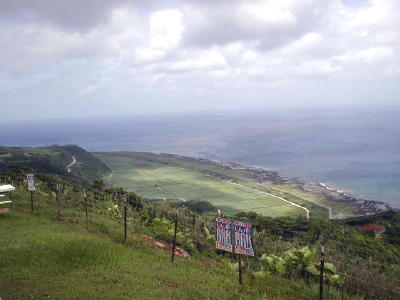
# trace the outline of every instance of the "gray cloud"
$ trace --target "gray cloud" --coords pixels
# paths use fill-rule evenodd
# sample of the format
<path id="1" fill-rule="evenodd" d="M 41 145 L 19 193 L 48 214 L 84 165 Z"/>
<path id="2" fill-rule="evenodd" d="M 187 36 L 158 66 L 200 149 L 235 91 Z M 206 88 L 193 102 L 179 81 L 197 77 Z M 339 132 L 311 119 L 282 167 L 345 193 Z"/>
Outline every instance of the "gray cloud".
<path id="1" fill-rule="evenodd" d="M 293 5 L 271 5 L 271 9 L 267 5 L 261 6 L 260 11 L 257 11 L 257 6 L 266 1 L 234 1 L 227 3 L 223 1 L 218 4 L 206 1 L 201 3 L 196 6 L 190 6 L 186 9 L 191 16 L 187 21 L 188 27 L 184 34 L 185 43 L 190 46 L 206 47 L 212 45 L 222 45 L 237 41 L 248 40 L 257 41 L 259 49 L 264 50 L 282 46 L 297 39 L 309 31 L 318 28 L 323 21 L 324 13 L 328 8 L 332 1 L 329 0 L 325 1 L 293 1 Z"/>
<path id="2" fill-rule="evenodd" d="M 6 18 L 11 21 L 35 22 L 44 23 L 50 23 L 67 29 L 76 30 L 87 30 L 96 25 L 107 20 L 112 9 L 120 5 L 125 1 L 119 0 L 86 0 L 82 1 L 70 0 L 37 0 L 33 1 L 21 0 L 2 0 L 0 3 L 0 14 L 2 18 Z"/>

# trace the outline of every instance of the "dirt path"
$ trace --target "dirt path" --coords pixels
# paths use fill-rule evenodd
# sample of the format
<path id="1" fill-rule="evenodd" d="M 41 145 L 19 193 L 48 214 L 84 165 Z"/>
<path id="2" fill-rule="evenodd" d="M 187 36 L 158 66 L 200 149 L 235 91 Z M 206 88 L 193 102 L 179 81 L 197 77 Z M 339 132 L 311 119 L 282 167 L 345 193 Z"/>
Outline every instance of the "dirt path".
<path id="1" fill-rule="evenodd" d="M 68 164 L 66 168 L 68 173 L 72 172 L 71 171 L 70 168 L 74 165 L 75 165 L 77 161 L 75 157 L 73 155 L 72 157 L 72 161 L 69 165 Z"/>

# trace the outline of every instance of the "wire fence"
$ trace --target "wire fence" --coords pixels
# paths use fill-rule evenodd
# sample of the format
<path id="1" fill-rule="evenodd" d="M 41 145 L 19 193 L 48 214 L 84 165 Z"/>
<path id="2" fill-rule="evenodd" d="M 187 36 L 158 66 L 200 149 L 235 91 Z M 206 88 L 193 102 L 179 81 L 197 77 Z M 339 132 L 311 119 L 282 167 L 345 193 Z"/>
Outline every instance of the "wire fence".
<path id="1" fill-rule="evenodd" d="M 342 249 L 347 246 L 346 242 L 330 237 L 322 236 L 317 239 L 303 236 L 304 232 L 258 224 L 255 229 L 254 235 L 256 254 L 254 258 L 247 258 L 248 271 L 256 271 L 262 268 L 260 259 L 263 253 L 280 255 L 289 250 L 295 248 L 325 246 L 325 260 L 334 264 L 337 268 L 337 272 L 344 280 L 341 286 L 332 286 L 329 281 L 324 281 L 325 293 L 323 299 L 343 299 L 347 295 L 362 295 L 363 299 L 381 299 L 396 300 L 400 299 L 400 291 L 399 287 L 400 270 L 399 266 L 373 261 L 359 257 L 350 257 Z M 149 224 L 149 220 L 157 218 L 168 220 L 170 227 L 178 216 L 178 231 L 187 233 L 194 242 L 196 251 L 206 254 L 215 253 L 222 255 L 221 251 L 216 251 L 212 242 L 209 237 L 215 234 L 214 217 L 205 217 L 186 209 L 171 207 L 164 209 L 142 202 L 138 202 L 128 205 L 127 218 L 129 232 L 141 236 L 154 236 L 170 245 L 171 239 L 170 233 L 166 232 L 162 234 Z M 101 192 L 84 185 L 82 181 L 71 179 L 67 182 L 61 177 L 43 176 L 38 176 L 37 183 L 40 191 L 49 193 L 59 194 L 62 200 L 61 206 L 56 209 L 74 208 L 83 211 L 84 207 L 84 196 L 86 192 L 89 196 L 88 204 L 91 211 L 101 211 L 106 201 L 119 204 L 115 211 L 116 215 L 112 218 L 123 224 L 123 214 L 122 209 L 126 200 L 126 194 L 110 193 Z M 10 173 L 0 173 L 0 183 L 11 183 L 16 185 L 19 190 L 24 190 L 26 185 L 25 175 L 17 175 Z M 178 247 L 185 248 L 185 241 L 178 238 L 177 243 Z M 62 184 L 54 188 L 57 181 Z M 306 285 L 309 279 L 304 277 Z"/>

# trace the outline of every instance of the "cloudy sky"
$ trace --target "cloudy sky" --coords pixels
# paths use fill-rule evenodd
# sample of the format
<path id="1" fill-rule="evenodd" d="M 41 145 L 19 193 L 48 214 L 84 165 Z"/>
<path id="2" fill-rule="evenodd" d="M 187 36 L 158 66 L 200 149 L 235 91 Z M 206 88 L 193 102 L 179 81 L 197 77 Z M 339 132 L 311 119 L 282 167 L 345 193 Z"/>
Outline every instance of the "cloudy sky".
<path id="1" fill-rule="evenodd" d="M 28 119 L 73 116 L 132 115 L 138 114 L 203 111 L 257 110 L 275 107 L 290 107 L 324 105 L 379 105 L 400 102 L 400 0 L 190 0 L 184 1 L 150 0 L 0 0 L 0 111 L 9 111 L 1 119 Z"/>

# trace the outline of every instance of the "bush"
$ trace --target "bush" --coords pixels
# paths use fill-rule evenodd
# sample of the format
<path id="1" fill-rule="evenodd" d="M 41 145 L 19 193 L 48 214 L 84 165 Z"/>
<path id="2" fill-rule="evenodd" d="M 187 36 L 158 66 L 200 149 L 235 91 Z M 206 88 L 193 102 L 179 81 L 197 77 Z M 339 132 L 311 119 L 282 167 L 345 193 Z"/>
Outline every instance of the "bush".
<path id="1" fill-rule="evenodd" d="M 198 213 L 203 213 L 212 211 L 216 211 L 216 208 L 208 201 L 189 201 L 188 203 L 187 201 L 186 207 L 193 211 L 197 212 Z"/>

